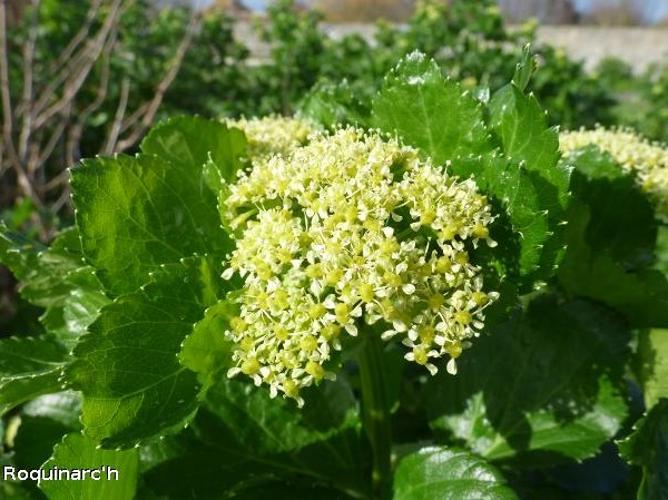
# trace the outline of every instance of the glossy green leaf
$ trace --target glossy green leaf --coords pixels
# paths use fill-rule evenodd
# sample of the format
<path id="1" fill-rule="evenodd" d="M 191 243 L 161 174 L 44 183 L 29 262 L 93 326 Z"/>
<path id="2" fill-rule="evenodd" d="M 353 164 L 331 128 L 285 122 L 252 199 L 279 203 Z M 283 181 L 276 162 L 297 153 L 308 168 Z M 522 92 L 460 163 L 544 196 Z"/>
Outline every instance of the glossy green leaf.
<path id="1" fill-rule="evenodd" d="M 489 104 L 490 125 L 505 154 L 532 174 L 532 180 L 540 202 L 540 212 L 548 221 L 548 231 L 544 240 L 541 244 L 542 260 L 536 279 L 546 279 L 553 275 L 555 264 L 559 263 L 563 257 L 564 249 L 564 234 L 567 211 L 570 201 L 570 166 L 559 162 L 559 143 L 557 130 L 548 126 L 546 115 L 533 95 L 526 95 L 513 83 L 496 92 Z"/>
<path id="2" fill-rule="evenodd" d="M 94 265 L 102 282 L 114 293 L 119 294 L 133 291 L 147 281 L 149 273 L 158 270 L 161 264 L 177 262 L 182 258 L 197 253 L 211 253 L 223 256 L 232 243 L 220 227 L 215 196 L 205 184 L 201 164 L 172 163 L 156 156 L 140 155 L 135 157 L 122 156 L 85 161 L 72 172 L 73 196 L 84 254 Z"/>
<path id="3" fill-rule="evenodd" d="M 86 434 L 108 447 L 126 447 L 186 423 L 197 407 L 200 387 L 195 374 L 179 364 L 178 355 L 182 341 L 192 330 L 194 324 L 201 319 L 207 307 L 217 302 L 218 287 L 221 282 L 220 271 L 207 257 L 186 259 L 182 263 L 165 265 L 153 277 L 151 282 L 138 291 L 118 298 L 103 309 L 98 319 L 90 328 L 90 333 L 82 338 L 74 353 L 76 359 L 66 372 L 68 381 L 84 393 L 83 420 Z"/>
<path id="4" fill-rule="evenodd" d="M 616 434 L 627 415 L 623 378 L 623 368 L 627 351 L 628 333 L 617 316 L 604 308 L 584 301 L 563 302 L 549 295 L 540 296 L 530 303 L 526 312 L 492 331 L 488 337 L 477 339 L 472 348 L 462 355 L 457 376 L 439 375 L 427 384 L 426 398 L 434 429 L 446 431 L 464 442 L 474 452 L 489 459 L 520 457 L 529 465 L 558 461 L 568 458 L 583 459 L 594 455 L 602 444 Z"/>
<path id="5" fill-rule="evenodd" d="M 657 403 L 660 398 L 668 398 L 668 330 L 664 329 L 653 329 L 644 331 L 639 334 L 637 354 L 640 365 L 639 376 L 642 387 L 646 407 L 650 408 Z"/>
<path id="6" fill-rule="evenodd" d="M 15 465 L 28 469 L 37 469 L 51 456 L 54 446 L 61 441 L 63 436 L 68 433 L 80 430 L 81 426 L 79 421 L 81 405 L 81 400 L 78 394 L 69 391 L 37 397 L 23 406 L 20 413 L 21 422 L 13 442 L 13 453 Z"/>
<path id="7" fill-rule="evenodd" d="M 222 300 L 206 310 L 204 318 L 195 325 L 192 332 L 184 341 L 179 356 L 182 365 L 197 373 L 201 384 L 206 388 L 210 386 L 218 379 L 224 379 L 231 362 L 232 346 L 231 342 L 225 337 L 224 332 L 229 328 L 228 322 L 231 317 L 236 316 L 238 307 L 227 300 Z"/>
<path id="8" fill-rule="evenodd" d="M 637 499 L 642 500 L 659 500 L 668 498 L 668 442 L 668 399 L 661 399 L 648 413 L 645 417 L 635 424 L 633 433 L 629 437 L 617 443 L 622 457 L 632 464 L 641 466 L 643 471 L 643 478 L 639 488 Z"/>
<path id="9" fill-rule="evenodd" d="M 318 387 L 305 392 L 306 405 L 300 410 L 293 401 L 280 398 L 270 398 L 268 391 L 265 387 L 258 388 L 244 381 L 230 380 L 223 380 L 208 392 L 205 405 L 218 419 L 239 446 L 260 454 L 287 452 L 302 448 L 315 442 L 326 440 L 343 429 L 358 427 L 360 422 L 356 409 L 356 404 L 351 391 L 342 381 L 324 383 Z"/>
<path id="10" fill-rule="evenodd" d="M 368 110 L 356 97 L 347 81 L 333 83 L 325 81 L 321 81 L 316 84 L 304 97 L 300 103 L 298 111 L 299 115 L 314 121 L 328 128 L 333 128 L 339 124 L 350 124 L 362 126 L 368 122 Z"/>
<path id="11" fill-rule="evenodd" d="M 394 500 L 446 500 L 473 499 L 498 500 L 513 499 L 517 497 L 498 470 L 481 458 L 467 451 L 434 446 L 424 448 L 402 459 L 396 471 L 394 481 Z"/>
<path id="12" fill-rule="evenodd" d="M 0 225 L 0 262 L 4 262 L 21 282 L 20 290 L 23 297 L 30 302 L 46 309 L 40 320 L 45 328 L 70 349 L 98 314 L 100 308 L 109 301 L 91 267 L 84 264 L 80 248 L 78 234 L 75 228 L 69 228 L 60 233 L 49 248 L 30 241 Z"/>
<path id="13" fill-rule="evenodd" d="M 668 226 L 662 226 L 658 228 L 656 251 L 656 259 L 655 268 L 660 271 L 665 275 L 668 276 Z"/>
<path id="14" fill-rule="evenodd" d="M 503 252 L 513 254 L 512 258 L 517 261 L 517 270 L 523 277 L 533 277 L 537 271 L 541 271 L 541 276 L 546 277 L 553 273 L 556 259 L 556 254 L 546 247 L 546 242 L 553 237 L 549 215 L 542 203 L 540 192 L 541 184 L 536 174 L 502 156 L 493 155 L 474 159 L 468 159 L 456 162 L 450 167 L 453 173 L 462 177 L 474 176 L 478 186 L 499 208 L 503 208 L 507 214 L 510 225 L 515 237 L 506 233 L 501 237 L 499 250 L 494 249 L 492 253 Z"/>
<path id="15" fill-rule="evenodd" d="M 156 125 L 143 140 L 140 146 L 142 152 L 149 155 L 154 155 L 195 174 L 199 167 L 203 167 L 208 163 L 215 168 L 215 172 L 223 179 L 228 180 L 233 179 L 236 172 L 242 165 L 242 159 L 246 153 L 246 139 L 243 132 L 235 128 L 229 128 L 223 123 L 197 117 L 182 116 L 169 119 Z"/>
<path id="16" fill-rule="evenodd" d="M 443 77 L 437 64 L 419 52 L 413 52 L 400 61 L 398 65 L 386 76 L 382 89 L 373 102 L 372 124 L 391 135 L 395 133 L 407 144 L 418 148 L 438 164 L 457 158 L 472 155 L 476 155 L 489 150 L 488 133 L 484 124 L 482 106 L 472 96 L 461 89 L 458 83 Z"/>
<path id="17" fill-rule="evenodd" d="M 352 395 L 341 384 L 324 384 L 324 392 L 318 396 L 319 389 L 305 395 L 307 402 L 303 409 L 299 409 L 294 402 L 281 399 L 271 399 L 266 388 L 256 388 L 247 382 L 232 380 L 225 382 L 209 391 L 205 408 L 200 410 L 191 426 L 196 438 L 182 432 L 175 440 L 179 451 L 149 468 L 143 476 L 151 491 L 158 495 L 168 495 L 176 497 L 215 498 L 223 491 L 241 495 L 272 494 L 276 486 L 280 491 L 288 485 L 292 486 L 295 494 L 301 491 L 336 491 L 335 498 L 367 497 L 369 465 L 363 446 L 363 439 L 355 411 L 351 411 Z M 187 475 L 191 480 L 186 483 L 173 478 Z"/>
<path id="18" fill-rule="evenodd" d="M 558 131 L 554 128 L 549 128 L 546 115 L 533 95 L 525 95 L 516 84 L 509 84 L 495 93 L 490 102 L 490 126 L 498 138 L 506 154 L 516 160 L 526 162 L 527 168 L 538 172 L 555 186 L 568 185 L 568 176 L 564 178 L 563 169 L 555 168 L 560 157 Z"/>
<path id="19" fill-rule="evenodd" d="M 135 496 L 137 482 L 138 460 L 138 453 L 136 449 L 122 451 L 104 450 L 97 447 L 95 442 L 78 433 L 73 433 L 66 436 L 59 444 L 55 446 L 53 456 L 42 466 L 43 474 L 48 475 L 50 469 L 57 467 L 61 470 L 68 470 L 73 474 L 76 470 L 90 469 L 95 472 L 94 478 L 90 477 L 94 473 L 90 472 L 85 479 L 81 475 L 80 480 L 44 480 L 39 483 L 40 488 L 50 500 L 88 500 L 94 498 L 120 500 L 132 500 Z"/>
<path id="20" fill-rule="evenodd" d="M 575 167 L 572 186 L 575 199 L 569 211 L 569 225 L 566 233 L 568 249 L 559 273 L 560 282 L 571 293 L 601 301 L 623 312 L 636 327 L 668 327 L 668 279 L 661 271 L 652 268 L 657 231 L 653 209 L 646 196 L 637 189 L 633 178 L 625 173 L 606 155 L 601 155 L 598 151 L 590 149 L 568 159 Z"/>
<path id="21" fill-rule="evenodd" d="M 62 370 L 68 358 L 68 351 L 52 337 L 13 337 L 0 340 L 0 414 L 4 414 L 8 410 L 21 403 L 40 395 L 60 391 L 62 384 L 60 380 Z"/>
<path id="22" fill-rule="evenodd" d="M 534 73 L 536 72 L 538 64 L 536 57 L 532 53 L 530 44 L 526 44 L 522 50 L 522 59 L 516 66 L 515 72 L 512 80 L 519 90 L 524 91 Z"/>

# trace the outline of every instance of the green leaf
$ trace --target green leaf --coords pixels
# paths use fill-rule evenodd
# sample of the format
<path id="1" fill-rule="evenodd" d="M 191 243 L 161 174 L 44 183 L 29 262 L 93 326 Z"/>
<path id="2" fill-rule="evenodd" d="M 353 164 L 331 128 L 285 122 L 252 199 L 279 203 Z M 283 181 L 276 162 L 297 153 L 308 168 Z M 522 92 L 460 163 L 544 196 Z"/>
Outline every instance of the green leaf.
<path id="1" fill-rule="evenodd" d="M 512 81 L 522 92 L 524 92 L 532 76 L 536 72 L 538 64 L 536 57 L 532 55 L 531 46 L 530 44 L 526 44 L 522 50 L 522 59 L 516 66 L 515 72 Z"/>
<path id="2" fill-rule="evenodd" d="M 192 330 L 194 324 L 201 319 L 207 307 L 217 302 L 218 287 L 223 281 L 220 277 L 220 270 L 206 257 L 185 259 L 179 264 L 163 265 L 160 271 L 154 274 L 151 282 L 138 291 L 118 298 L 102 310 L 99 318 L 90 328 L 90 333 L 82 338 L 74 353 L 76 359 L 66 371 L 68 382 L 84 393 L 83 420 L 86 434 L 106 447 L 128 447 L 144 439 L 184 425 L 197 408 L 200 387 L 195 374 L 179 364 L 177 356 L 183 340 Z"/>
<path id="3" fill-rule="evenodd" d="M 220 421 L 233 441 L 241 448 L 261 454 L 286 452 L 302 448 L 315 442 L 326 440 L 343 429 L 359 427 L 359 421 L 354 399 L 348 387 L 340 381 L 323 383 L 318 387 L 305 392 L 306 403 L 303 410 L 298 409 L 294 402 L 281 398 L 270 398 L 268 391 L 265 387 L 258 388 L 249 383 L 233 380 L 223 380 L 208 392 L 205 405 Z"/>
<path id="4" fill-rule="evenodd" d="M 668 398 L 668 330 L 662 329 L 645 330 L 639 334 L 637 354 L 640 362 L 640 371 L 639 378 L 642 385 L 646 408 L 650 408 L 656 404 L 660 398 Z"/>
<path id="5" fill-rule="evenodd" d="M 542 259 L 536 279 L 545 279 L 552 276 L 555 266 L 562 260 L 564 251 L 563 246 L 567 211 L 570 201 L 570 194 L 569 190 L 571 169 L 568 165 L 559 163 L 559 142 L 557 128 L 549 128 L 546 115 L 533 95 L 526 95 L 514 84 L 510 84 L 495 93 L 490 103 L 490 125 L 501 145 L 503 152 L 515 162 L 532 174 L 532 181 L 540 201 L 541 214 L 547 218 L 549 228 L 542 246 Z"/>
<path id="6" fill-rule="evenodd" d="M 234 495 L 235 500 L 255 500 L 269 497 L 273 500 L 317 499 L 320 500 L 343 500 L 357 497 L 347 495 L 343 492 L 332 487 L 327 487 L 316 484 L 311 484 L 307 481 L 282 481 L 269 479 L 257 485 L 250 481 L 248 487 L 241 486 Z"/>
<path id="7" fill-rule="evenodd" d="M 197 373 L 199 379 L 205 390 L 217 380 L 226 377 L 226 372 L 231 363 L 232 345 L 223 333 L 228 329 L 228 320 L 238 314 L 238 306 L 224 299 L 206 310 L 204 318 L 195 325 L 192 333 L 184 340 L 179 357 L 182 365 Z"/>
<path id="8" fill-rule="evenodd" d="M 83 264 L 78 234 L 75 228 L 69 228 L 60 233 L 49 248 L 25 239 L 20 235 L 11 232 L 4 226 L 0 225 L 0 261 L 4 262 L 21 282 L 20 294 L 29 302 L 46 309 L 40 320 L 45 328 L 70 349 L 97 315 L 99 309 L 109 301 L 91 267 Z"/>
<path id="9" fill-rule="evenodd" d="M 489 150 L 488 134 L 483 119 L 482 106 L 472 96 L 461 89 L 458 83 L 443 77 L 437 64 L 418 52 L 414 52 L 401 60 L 397 66 L 386 76 L 382 89 L 373 102 L 372 123 L 377 127 L 386 132 L 399 135 L 406 144 L 417 147 L 439 164 L 456 158 L 479 154 Z"/>
<path id="10" fill-rule="evenodd" d="M 220 226 L 215 196 L 205 184 L 201 164 L 172 163 L 156 156 L 140 155 L 136 157 L 122 156 L 85 161 L 72 172 L 73 199 L 76 209 L 77 223 L 81 234 L 84 254 L 94 264 L 103 283 L 115 294 L 127 293 L 135 290 L 148 280 L 149 273 L 158 270 L 161 264 L 178 262 L 181 258 L 195 253 L 224 255 L 232 243 Z"/>
<path id="11" fill-rule="evenodd" d="M 668 276 L 668 226 L 662 226 L 658 228 L 656 251 L 656 259 L 655 268 L 660 271 L 665 275 Z"/>
<path id="12" fill-rule="evenodd" d="M 11 337 L 0 341 L 0 414 L 3 414 L 15 406 L 39 395 L 57 392 L 63 387 L 60 379 L 62 370 L 68 358 L 68 351 L 59 343 L 51 337 L 44 336 L 39 338 L 23 337 Z"/>
<path id="13" fill-rule="evenodd" d="M 507 486 L 504 478 L 494 467 L 481 458 L 466 451 L 433 446 L 424 448 L 404 458 L 397 468 L 394 480 L 394 500 L 457 500 L 465 498 L 490 500 L 513 499 L 517 498 L 516 494 Z"/>
<path id="14" fill-rule="evenodd" d="M 66 427 L 74 429 L 80 427 L 81 398 L 79 394 L 72 391 L 64 391 L 58 393 L 41 396 L 34 399 L 24 405 L 21 411 L 23 417 L 34 417 L 47 418 L 57 422 Z"/>
<path id="15" fill-rule="evenodd" d="M 534 173 L 502 156 L 492 155 L 479 158 L 461 160 L 451 165 L 451 172 L 462 177 L 474 176 L 478 186 L 493 202 L 507 214 L 511 229 L 516 236 L 516 243 L 512 244 L 513 235 L 505 233 L 498 238 L 500 247 L 493 252 L 512 252 L 514 260 L 518 262 L 518 272 L 532 282 L 538 270 L 541 277 L 547 277 L 553 273 L 557 257 L 550 247 L 546 247 L 546 243 L 553 235 L 549 216 L 542 202 L 540 192 L 540 181 Z"/>
<path id="16" fill-rule="evenodd" d="M 222 491 L 249 495 L 256 493 L 269 494 L 278 485 L 291 485 L 295 492 L 303 491 L 337 490 L 336 498 L 346 498 L 348 494 L 360 498 L 368 496 L 367 488 L 369 468 L 368 457 L 364 454 L 363 442 L 356 413 L 350 410 L 355 400 L 342 383 L 326 384 L 304 395 L 307 401 L 303 411 L 290 400 L 270 398 L 267 390 L 241 381 L 227 380 L 209 391 L 205 408 L 199 411 L 189 430 L 195 437 L 186 432 L 179 434 L 176 439 L 180 452 L 155 465 L 142 474 L 151 491 L 159 496 L 169 495 L 175 498 L 217 498 Z M 173 479 L 184 476 L 191 478 L 188 483 Z"/>
<path id="17" fill-rule="evenodd" d="M 643 478 L 639 488 L 637 499 L 642 500 L 657 500 L 668 498 L 668 452 L 668 399 L 663 398 L 648 413 L 648 414 L 634 425 L 634 432 L 627 438 L 617 443 L 622 457 L 632 464 L 641 466 L 643 471 Z"/>
<path id="18" fill-rule="evenodd" d="M 559 279 L 564 288 L 573 294 L 589 297 L 609 305 L 623 312 L 635 327 L 668 327 L 668 280 L 662 272 L 653 268 L 654 250 L 657 232 L 653 209 L 646 197 L 636 186 L 632 177 L 621 170 L 608 155 L 603 155 L 595 149 L 589 149 L 567 159 L 575 166 L 572 185 L 575 200 L 569 211 L 569 223 L 566 234 L 568 248 L 559 272 Z"/>
<path id="19" fill-rule="evenodd" d="M 340 82 L 319 81 L 303 98 L 298 106 L 298 115 L 308 118 L 330 129 L 339 124 L 351 124 L 363 127 L 368 121 L 368 110 L 356 97 L 348 82 L 344 80 Z"/>
<path id="20" fill-rule="evenodd" d="M 80 430 L 80 424 L 79 420 L 81 405 L 80 397 L 76 393 L 68 391 L 39 397 L 29 402 L 21 409 L 20 418 L 21 422 L 14 440 L 13 454 L 15 463 L 20 467 L 27 469 L 37 469 L 51 456 L 54 446 L 61 441 L 63 436 L 67 433 Z"/>
<path id="21" fill-rule="evenodd" d="M 526 95 L 514 84 L 509 84 L 495 93 L 490 102 L 490 126 L 498 138 L 506 154 L 516 160 L 526 162 L 528 169 L 536 171 L 543 177 L 556 187 L 568 186 L 567 170 L 556 167 L 559 159 L 559 140 L 556 128 L 549 128 L 546 115 L 533 95 Z"/>
<path id="22" fill-rule="evenodd" d="M 88 328 L 98 316 L 101 309 L 111 301 L 103 290 L 102 285 L 90 266 L 78 269 L 69 274 L 67 279 L 71 286 L 71 290 L 64 299 L 61 306 L 54 306 L 47 308 L 45 314 L 40 318 L 47 331 L 52 334 L 69 349 L 73 348 L 80 337 L 87 333 Z"/>
<path id="23" fill-rule="evenodd" d="M 439 375 L 427 384 L 426 399 L 434 428 L 446 431 L 465 443 L 474 452 L 489 459 L 516 457 L 533 466 L 546 462 L 560 461 L 567 457 L 580 460 L 594 455 L 602 444 L 616 434 L 627 414 L 623 368 L 627 351 L 628 333 L 617 316 L 603 307 L 580 300 L 563 303 L 554 296 L 539 296 L 530 303 L 525 312 L 476 341 L 470 351 L 462 355 L 457 377 Z"/>
<path id="24" fill-rule="evenodd" d="M 171 118 L 156 125 L 141 143 L 140 148 L 143 153 L 156 156 L 166 160 L 182 169 L 195 173 L 197 168 L 208 164 L 215 167 L 215 171 L 222 179 L 229 180 L 233 179 L 236 172 L 242 165 L 242 159 L 246 154 L 246 138 L 242 131 L 235 128 L 229 128 L 223 123 L 197 117 L 182 116 Z"/>
<path id="25" fill-rule="evenodd" d="M 88 477 L 81 480 L 55 480 L 41 481 L 39 487 L 47 495 L 50 500 L 87 500 L 93 498 L 121 500 L 132 500 L 135 496 L 137 482 L 138 460 L 138 451 L 134 449 L 125 451 L 115 451 L 98 449 L 93 441 L 78 433 L 66 435 L 60 444 L 55 446 L 53 456 L 42 467 L 43 473 L 48 475 L 50 469 L 57 467 L 61 470 L 68 470 L 72 473 L 77 470 L 88 469 L 99 471 L 99 481 Z"/>

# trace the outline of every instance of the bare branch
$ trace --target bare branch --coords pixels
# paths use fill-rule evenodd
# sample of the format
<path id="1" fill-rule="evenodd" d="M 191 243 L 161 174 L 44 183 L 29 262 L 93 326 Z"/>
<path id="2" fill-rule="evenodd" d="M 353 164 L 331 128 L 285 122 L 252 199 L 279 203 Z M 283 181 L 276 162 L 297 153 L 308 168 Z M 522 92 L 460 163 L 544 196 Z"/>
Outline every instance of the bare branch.
<path id="1" fill-rule="evenodd" d="M 98 109 L 104 102 L 107 96 L 109 87 L 111 53 L 116 45 L 117 37 L 117 26 L 116 26 L 103 53 L 103 60 L 100 78 L 100 83 L 97 90 L 95 99 L 79 113 L 76 122 L 70 127 L 66 144 L 66 159 L 67 165 L 71 166 L 78 162 L 80 158 L 80 143 L 84 127 L 90 115 Z"/>
<path id="2" fill-rule="evenodd" d="M 38 15 L 40 0 L 32 0 L 31 11 L 31 19 L 27 38 L 23 48 L 23 90 L 22 97 L 23 123 L 18 144 L 18 155 L 21 162 L 25 163 L 27 157 L 29 140 L 32 132 L 32 119 L 31 104 L 33 96 L 33 64 L 38 27 Z"/>
<path id="3" fill-rule="evenodd" d="M 135 125 L 143 116 L 146 112 L 151 102 L 146 102 L 141 105 L 131 114 L 125 119 L 122 125 L 121 130 L 121 134 L 125 132 Z"/>
<path id="4" fill-rule="evenodd" d="M 124 77 L 121 87 L 121 93 L 114 120 L 109 132 L 108 137 L 100 153 L 106 155 L 111 155 L 116 148 L 121 127 L 126 111 L 129 93 L 129 80 Z"/>
<path id="5" fill-rule="evenodd" d="M 6 35 L 6 0 L 0 0 L 0 90 L 2 102 L 3 118 L 3 137 L 4 147 L 3 149 L 7 151 L 10 161 L 14 162 L 18 160 L 14 147 L 12 135 L 13 125 L 13 118 L 9 78 L 8 73 L 8 55 Z"/>
<path id="6" fill-rule="evenodd" d="M 80 29 L 50 67 L 51 71 L 52 71 L 62 68 L 70 59 L 73 53 L 78 49 L 81 44 L 87 37 L 93 24 L 97 17 L 101 4 L 101 0 L 92 0 L 91 6 L 86 15 L 84 23 Z"/>
<path id="7" fill-rule="evenodd" d="M 117 151 L 121 152 L 131 147 L 141 138 L 152 123 L 159 108 L 166 92 L 179 72 L 184 58 L 192 42 L 194 36 L 199 27 L 201 21 L 201 17 L 198 13 L 193 13 L 183 38 L 180 43 L 173 59 L 165 75 L 158 85 L 153 98 L 149 103 L 145 113 L 139 123 L 129 135 L 118 143 Z"/>
<path id="8" fill-rule="evenodd" d="M 41 208 L 43 206 L 33 187 L 31 182 L 24 169 L 17 154 L 13 140 L 13 121 L 11 99 L 8 72 L 8 55 L 6 35 L 6 0 L 0 0 L 0 99 L 2 100 L 3 116 L 3 149 L 6 153 L 10 163 L 16 173 L 18 184 L 24 194 L 32 199 L 36 206 Z"/>
<path id="9" fill-rule="evenodd" d="M 56 126 L 47 143 L 32 160 L 33 161 L 28 162 L 28 171 L 35 171 L 46 162 L 46 160 L 50 157 L 61 138 L 65 129 L 67 122 L 66 116 L 63 116 Z M 36 143 L 34 146 L 39 150 L 39 148 Z M 67 110 L 67 115 L 69 115 L 70 109 Z"/>
<path id="10" fill-rule="evenodd" d="M 59 87 L 72 73 L 72 68 L 78 64 L 81 58 L 86 52 L 86 47 L 83 48 L 77 56 L 73 56 L 75 50 L 79 49 L 80 45 L 88 36 L 89 31 L 99 12 L 101 0 L 95 0 L 88 12 L 83 26 L 63 51 L 56 59 L 54 63 L 50 68 L 48 73 L 56 73 L 49 79 L 49 82 L 43 90 L 33 106 L 33 115 L 37 114 L 43 111 Z"/>
<path id="11" fill-rule="evenodd" d="M 63 84 L 63 96 L 41 113 L 35 119 L 35 127 L 39 128 L 49 119 L 62 111 L 76 96 L 109 40 L 109 36 L 119 17 L 123 0 L 114 0 L 109 12 L 99 32 L 91 44 L 82 56 L 78 71 L 73 72 L 74 76 Z"/>

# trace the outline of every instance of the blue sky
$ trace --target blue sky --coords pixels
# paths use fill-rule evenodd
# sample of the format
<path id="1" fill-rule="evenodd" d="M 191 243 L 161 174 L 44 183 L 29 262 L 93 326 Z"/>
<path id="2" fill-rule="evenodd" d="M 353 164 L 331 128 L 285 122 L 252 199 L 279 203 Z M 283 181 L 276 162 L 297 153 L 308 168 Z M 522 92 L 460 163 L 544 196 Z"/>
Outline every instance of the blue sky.
<path id="1" fill-rule="evenodd" d="M 659 20 L 668 16 L 668 0 L 636 0 L 632 3 L 641 11 L 644 18 L 647 21 Z M 573 4 L 578 11 L 585 13 L 590 11 L 593 6 L 604 6 L 608 5 L 613 6 L 619 5 L 626 2 L 622 0 L 573 0 Z"/>

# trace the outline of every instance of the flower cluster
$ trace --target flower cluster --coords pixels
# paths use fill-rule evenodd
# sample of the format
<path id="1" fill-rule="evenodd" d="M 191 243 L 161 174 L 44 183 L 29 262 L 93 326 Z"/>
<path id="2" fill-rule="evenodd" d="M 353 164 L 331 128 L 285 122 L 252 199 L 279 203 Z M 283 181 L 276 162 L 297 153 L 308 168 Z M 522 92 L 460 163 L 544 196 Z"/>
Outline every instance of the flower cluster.
<path id="1" fill-rule="evenodd" d="M 222 215 L 239 236 L 223 277 L 228 279 L 236 272 L 246 281 L 239 302 L 240 311 L 226 333 L 236 344 L 230 376 L 242 373 L 254 378 L 256 384 L 267 383 L 273 396 L 280 392 L 301 402 L 299 389 L 333 375 L 325 366 L 348 336 L 356 336 L 361 326 L 377 324 L 374 328 L 386 340 L 398 335 L 409 352 L 404 356 L 436 374 L 438 358 L 448 356 L 447 372 L 456 373 L 455 359 L 483 327 L 484 310 L 499 294 L 484 291 L 480 268 L 471 262 L 468 250 L 481 242 L 495 246 L 487 231 L 492 217 L 487 199 L 479 193 L 473 180 L 458 181 L 419 156 L 415 150 L 350 127 L 328 134 L 313 135 L 308 145 L 294 150 L 288 157 L 274 156 L 255 165 L 251 172 L 242 172 L 231 187 Z"/>
<path id="2" fill-rule="evenodd" d="M 271 115 L 266 117 L 258 118 L 230 120 L 226 122 L 229 126 L 241 129 L 246 135 L 248 142 L 248 153 L 251 158 L 264 158 L 274 155 L 287 155 L 292 149 L 306 144 L 308 138 L 314 131 L 314 127 L 310 122 L 297 118 Z"/>
<path id="3" fill-rule="evenodd" d="M 595 145 L 612 156 L 623 168 L 635 174 L 641 188 L 651 196 L 657 205 L 657 214 L 664 222 L 668 222 L 668 150 L 659 144 L 650 142 L 629 130 L 609 130 L 599 127 L 593 130 L 583 130 L 560 134 L 560 147 L 563 152 L 570 153 L 589 145 Z"/>

